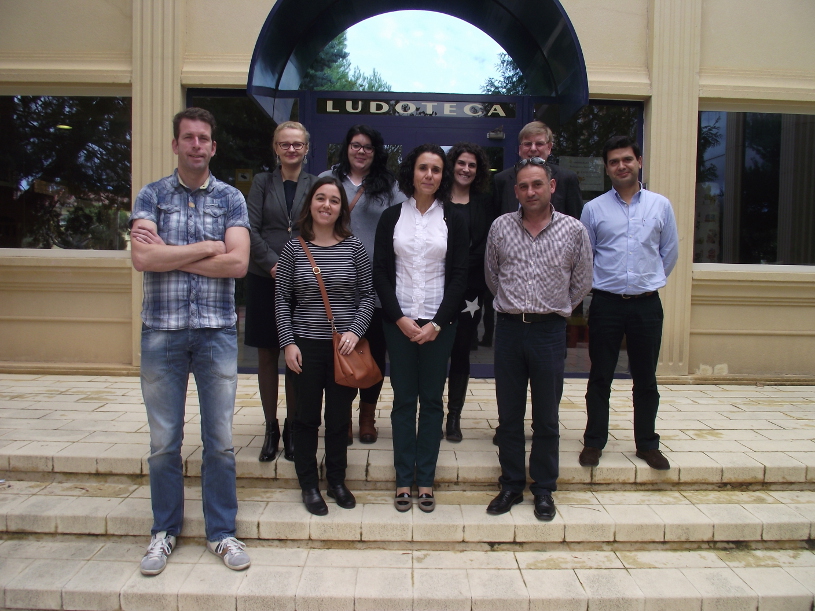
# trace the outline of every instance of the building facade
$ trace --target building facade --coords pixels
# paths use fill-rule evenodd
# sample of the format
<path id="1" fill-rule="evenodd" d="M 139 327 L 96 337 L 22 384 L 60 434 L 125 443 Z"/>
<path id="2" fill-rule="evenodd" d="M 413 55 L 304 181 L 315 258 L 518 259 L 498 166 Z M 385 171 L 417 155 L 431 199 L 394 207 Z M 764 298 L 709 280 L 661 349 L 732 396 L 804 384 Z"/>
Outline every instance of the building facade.
<path id="1" fill-rule="evenodd" d="M 644 182 L 673 202 L 680 233 L 681 257 L 662 295 L 666 315 L 659 372 L 663 380 L 815 378 L 815 159 L 815 2 L 802 0 L 664 0 L 560 0 L 582 49 L 591 100 L 633 100 L 643 104 Z M 270 0 L 236 0 L 226 3 L 192 0 L 0 0 L 0 96 L 116 96 L 130 99 L 132 199 L 141 186 L 173 170 L 171 116 L 185 105 L 188 89 L 245 89 L 255 44 L 275 3 Z M 139 365 L 141 275 L 131 269 L 128 251 L 25 248 L 1 248 L 0 253 L 0 370 L 133 372 Z M 746 262 L 760 247 L 747 233 L 749 210 L 740 216 L 756 187 L 742 175 L 761 161 L 757 146 L 744 148 L 757 116 L 778 116 L 778 136 L 764 154 L 779 161 L 773 189 L 779 193 L 772 237 L 773 258 Z M 700 139 L 716 127 L 713 139 L 724 152 L 720 163 L 711 155 L 701 164 Z M 705 213 L 704 202 L 714 202 L 714 213 Z"/>

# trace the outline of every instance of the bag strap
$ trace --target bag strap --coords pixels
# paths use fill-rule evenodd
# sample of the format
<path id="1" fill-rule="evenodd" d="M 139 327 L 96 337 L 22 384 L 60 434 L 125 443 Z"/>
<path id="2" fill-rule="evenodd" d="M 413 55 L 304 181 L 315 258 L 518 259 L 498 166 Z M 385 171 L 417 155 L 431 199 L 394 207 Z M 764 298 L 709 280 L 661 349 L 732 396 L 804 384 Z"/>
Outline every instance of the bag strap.
<path id="1" fill-rule="evenodd" d="M 353 210 L 356 204 L 362 195 L 364 191 L 364 185 L 361 185 L 357 191 L 355 196 L 351 202 L 349 204 L 349 212 Z"/>
<path id="2" fill-rule="evenodd" d="M 321 270 L 317 265 L 303 237 L 298 235 L 298 239 L 309 261 L 313 272 L 317 280 L 326 311 L 327 317 L 332 327 L 332 331 L 334 328 L 334 322 L 333 315 L 323 280 L 321 274 Z"/>

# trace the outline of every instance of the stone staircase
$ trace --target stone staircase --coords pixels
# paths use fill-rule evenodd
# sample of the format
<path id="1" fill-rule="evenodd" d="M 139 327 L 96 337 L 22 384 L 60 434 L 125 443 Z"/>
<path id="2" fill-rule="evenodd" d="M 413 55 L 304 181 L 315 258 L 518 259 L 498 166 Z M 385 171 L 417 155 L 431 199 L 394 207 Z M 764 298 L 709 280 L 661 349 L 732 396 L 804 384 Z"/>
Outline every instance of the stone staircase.
<path id="1" fill-rule="evenodd" d="M 610 442 L 597 469 L 581 468 L 577 462 L 584 423 L 584 381 L 568 379 L 561 407 L 561 468 L 555 521 L 543 524 L 533 517 L 531 496 L 504 516 L 487 516 L 485 506 L 497 491 L 498 459 L 491 439 L 497 416 L 492 381 L 472 380 L 463 419 L 464 442 L 443 442 L 437 474 L 437 511 L 397 513 L 392 505 L 394 479 L 387 405 L 392 395 L 386 385 L 379 415 L 380 441 L 349 448 L 348 482 L 359 502 L 355 510 L 341 510 L 328 498 L 329 516 L 312 516 L 303 509 L 292 464 L 281 457 L 269 464 L 256 461 L 264 425 L 254 377 L 241 375 L 234 426 L 239 485 L 238 537 L 246 542 L 253 564 L 246 572 L 231 572 L 205 550 L 199 481 L 201 456 L 196 394 L 191 383 L 184 453 L 188 481 L 184 531 L 164 573 L 147 579 L 137 568 L 148 541 L 151 519 L 147 474 L 148 432 L 137 378 L 0 374 L 0 476 L 7 480 L 0 485 L 0 609 L 290 609 L 621 610 L 633 609 L 812 610 L 815 593 L 815 388 L 787 386 L 664 386 L 658 426 L 672 470 L 656 473 L 635 457 L 631 433 L 630 381 L 619 380 L 613 392 Z"/>

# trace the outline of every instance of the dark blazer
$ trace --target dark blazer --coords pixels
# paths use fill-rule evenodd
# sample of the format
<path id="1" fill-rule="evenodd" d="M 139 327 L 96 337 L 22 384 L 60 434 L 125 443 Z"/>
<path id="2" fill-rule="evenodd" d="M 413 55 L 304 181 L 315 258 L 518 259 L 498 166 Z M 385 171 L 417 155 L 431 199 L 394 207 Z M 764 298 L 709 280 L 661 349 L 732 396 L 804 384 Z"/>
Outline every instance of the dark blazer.
<path id="1" fill-rule="evenodd" d="M 288 214 L 281 172 L 279 167 L 271 172 L 261 173 L 255 176 L 247 200 L 247 206 L 250 225 L 250 259 L 248 271 L 264 277 L 270 277 L 270 270 L 277 263 L 279 254 L 289 239 L 300 234 L 296 224 L 306 197 L 317 177 L 303 171 L 299 174 L 291 215 Z M 289 233 L 290 221 L 292 229 Z"/>
<path id="2" fill-rule="evenodd" d="M 438 325 L 450 324 L 456 319 L 466 291 L 468 273 L 469 239 L 465 218 L 449 203 L 444 203 L 444 219 L 448 229 L 447 248 L 445 260 L 445 292 L 437 313 L 433 320 Z M 396 225 L 401 215 L 402 204 L 385 209 L 382 214 L 376 230 L 373 266 L 373 278 L 374 286 L 381 301 L 384 315 L 390 322 L 395 322 L 404 315 L 399 305 L 395 290 L 396 280 L 395 254 L 393 246 L 393 237 Z"/>
<path id="3" fill-rule="evenodd" d="M 549 164 L 556 182 L 556 189 L 552 196 L 552 203 L 557 211 L 579 219 L 581 215 L 583 205 L 582 196 L 577 175 L 568 169 L 562 168 L 555 164 Z M 513 166 L 495 175 L 493 192 L 495 199 L 494 205 L 499 215 L 517 211 L 519 204 L 514 191 L 516 180 L 516 170 Z"/>
<path id="4" fill-rule="evenodd" d="M 467 216 L 470 244 L 469 253 L 469 266 L 468 291 L 483 291 L 487 289 L 484 272 L 484 260 L 488 233 L 492 223 L 496 217 L 492 193 L 471 194 L 470 202 L 466 205 L 462 206 L 454 204 L 458 210 Z"/>

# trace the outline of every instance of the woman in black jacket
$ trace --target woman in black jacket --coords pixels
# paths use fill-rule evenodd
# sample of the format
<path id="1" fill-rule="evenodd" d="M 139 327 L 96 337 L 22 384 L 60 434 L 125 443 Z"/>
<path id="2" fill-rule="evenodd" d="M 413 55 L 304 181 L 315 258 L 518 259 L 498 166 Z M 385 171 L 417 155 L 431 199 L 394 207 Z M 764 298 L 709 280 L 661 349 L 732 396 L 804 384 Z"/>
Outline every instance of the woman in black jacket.
<path id="1" fill-rule="evenodd" d="M 383 307 L 385 336 L 391 365 L 390 375 L 394 398 L 391 416 L 396 476 L 395 506 L 400 512 L 411 509 L 411 488 L 415 478 L 419 493 L 418 507 L 428 513 L 435 508 L 433 489 L 443 415 L 443 395 L 447 363 L 455 336 L 456 320 L 467 284 L 469 238 L 464 217 L 447 201 L 452 178 L 449 165 L 442 149 L 436 145 L 426 144 L 415 148 L 400 165 L 399 187 L 410 199 L 383 212 L 376 231 L 374 261 L 374 285 Z M 417 432 L 416 420 L 417 400 L 420 404 Z"/>
<path id="2" fill-rule="evenodd" d="M 458 314 L 458 324 L 451 354 L 448 384 L 448 413 L 445 431 L 448 441 L 459 443 L 462 439 L 460 420 L 470 375 L 470 349 L 475 340 L 478 326 L 481 319 L 484 293 L 487 289 L 484 271 L 484 260 L 487 237 L 494 215 L 492 197 L 489 192 L 490 178 L 489 160 L 481 147 L 470 142 L 458 142 L 448 151 L 447 158 L 453 172 L 453 179 L 450 200 L 463 215 L 468 226 L 469 238 L 469 270 L 464 302 Z"/>
<path id="3" fill-rule="evenodd" d="M 258 459 L 264 462 L 274 460 L 281 435 L 277 418 L 279 342 L 274 309 L 276 272 L 279 254 L 288 241 L 299 234 L 297 220 L 316 177 L 304 171 L 305 157 L 309 149 L 309 134 L 301 123 L 288 121 L 280 124 L 274 131 L 272 146 L 279 164 L 272 172 L 256 174 L 247 199 L 247 205 L 251 231 L 251 257 L 245 282 L 246 296 L 245 345 L 258 348 L 258 383 L 266 424 L 265 437 Z M 286 393 L 287 415 L 284 433 L 285 456 L 289 461 L 294 459 L 291 441 L 291 423 L 295 404 L 290 371 L 286 372 Z"/>

